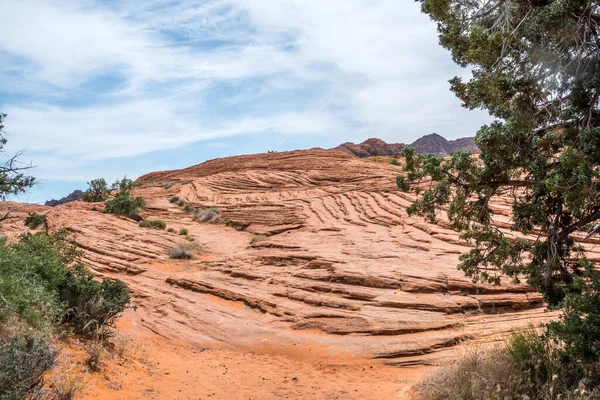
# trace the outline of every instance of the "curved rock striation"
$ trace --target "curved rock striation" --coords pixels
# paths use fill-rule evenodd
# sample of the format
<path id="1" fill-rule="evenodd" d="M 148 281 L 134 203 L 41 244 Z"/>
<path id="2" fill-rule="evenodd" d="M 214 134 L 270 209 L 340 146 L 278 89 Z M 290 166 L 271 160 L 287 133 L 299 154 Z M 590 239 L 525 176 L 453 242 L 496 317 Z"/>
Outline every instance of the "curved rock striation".
<path id="1" fill-rule="evenodd" d="M 143 318 L 143 324 L 160 335 L 196 342 L 214 341 L 225 345 L 258 348 L 262 345 L 313 342 L 397 364 L 428 363 L 447 354 L 443 351 L 466 340 L 489 341 L 517 327 L 550 319 L 555 315 L 544 311 L 541 297 L 526 286 L 505 282 L 500 286 L 475 285 L 456 268 L 459 255 L 470 249 L 445 223 L 432 224 L 405 214 L 413 196 L 398 191 L 394 182 L 401 169 L 391 164 L 362 160 L 336 150 L 312 150 L 242 156 L 213 160 L 178 171 L 155 172 L 139 178 L 139 182 L 151 182 L 135 190 L 149 205 L 141 217 L 162 220 L 177 231 L 182 227 L 205 248 L 201 256 L 190 261 L 169 260 L 167 250 L 186 239 L 176 233 L 139 227 L 135 221 L 94 210 L 92 204 L 75 201 L 47 209 L 47 229 L 52 231 L 65 227 L 72 231 L 76 243 L 85 251 L 84 262 L 98 274 L 121 278 L 131 287 Z M 198 208 L 216 207 L 228 225 L 194 222 L 193 214 L 168 201 L 174 194 Z M 509 202 L 496 203 L 498 225 L 507 222 Z M 4 233 L 16 234 L 22 227 L 3 227 Z"/>

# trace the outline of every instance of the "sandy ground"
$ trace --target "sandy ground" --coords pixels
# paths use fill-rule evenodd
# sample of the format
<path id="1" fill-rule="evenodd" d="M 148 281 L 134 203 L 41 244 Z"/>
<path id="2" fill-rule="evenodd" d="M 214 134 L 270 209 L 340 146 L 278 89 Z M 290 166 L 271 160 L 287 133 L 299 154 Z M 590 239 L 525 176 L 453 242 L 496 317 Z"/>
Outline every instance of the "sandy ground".
<path id="1" fill-rule="evenodd" d="M 139 324 L 142 315 L 130 309 L 118 323 L 119 332 L 130 340 L 123 358 L 115 355 L 106 357 L 99 372 L 88 373 L 80 378 L 85 386 L 78 396 L 84 399 L 319 399 L 410 399 L 410 386 L 421 378 L 428 367 L 399 367 L 389 366 L 378 360 L 372 360 L 339 351 L 333 352 L 324 346 L 307 344 L 287 346 L 259 345 L 249 348 L 235 348 L 210 344 L 205 347 L 165 339 Z"/>

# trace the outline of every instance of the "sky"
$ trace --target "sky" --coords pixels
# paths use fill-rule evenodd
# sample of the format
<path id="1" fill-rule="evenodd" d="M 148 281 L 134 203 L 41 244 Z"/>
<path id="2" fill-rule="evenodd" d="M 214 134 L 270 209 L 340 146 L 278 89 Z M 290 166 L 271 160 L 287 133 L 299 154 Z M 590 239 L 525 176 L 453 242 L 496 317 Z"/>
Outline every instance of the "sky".
<path id="1" fill-rule="evenodd" d="M 21 160 L 36 166 L 32 173 L 40 183 L 19 200 L 37 202 L 65 196 L 75 189 L 85 189 L 89 180 L 103 176 L 109 183 L 125 175 L 131 179 L 152 171 L 182 168 L 224 156 L 317 147 L 330 148 L 347 141 L 360 142 L 374 136 L 389 142 L 409 143 L 423 135 L 436 132 L 450 139 L 474 135 L 481 125 L 491 120 L 486 111 L 465 109 L 449 90 L 448 80 L 455 76 L 469 77 L 470 72 L 454 65 L 448 51 L 439 46 L 435 23 L 420 12 L 420 3 L 409 0 L 0 0 L 2 19 L 0 26 L 0 112 L 6 113 L 7 153 L 26 150 Z"/>

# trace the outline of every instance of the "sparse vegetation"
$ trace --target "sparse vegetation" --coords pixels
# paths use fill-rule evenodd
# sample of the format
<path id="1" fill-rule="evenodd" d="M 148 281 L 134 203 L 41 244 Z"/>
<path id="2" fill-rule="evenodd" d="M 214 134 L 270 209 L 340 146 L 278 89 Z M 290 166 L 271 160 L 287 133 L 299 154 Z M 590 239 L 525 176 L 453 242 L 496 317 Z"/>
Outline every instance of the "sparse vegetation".
<path id="1" fill-rule="evenodd" d="M 395 166 L 399 166 L 401 165 L 399 159 L 395 157 L 393 157 L 392 159 L 391 157 L 390 164 L 391 164 Z"/>
<path id="2" fill-rule="evenodd" d="M 40 226 L 46 223 L 46 215 L 33 212 L 34 213 L 28 213 L 30 214 L 26 217 L 24 222 L 26 226 L 32 229 L 35 229 Z"/>
<path id="3" fill-rule="evenodd" d="M 194 220 L 201 222 L 208 222 L 214 224 L 222 223 L 220 210 L 214 207 L 207 208 L 197 209 L 194 215 Z"/>
<path id="4" fill-rule="evenodd" d="M 170 258 L 177 259 L 191 259 L 195 258 L 196 254 L 202 252 L 202 247 L 199 243 L 193 242 L 187 242 L 185 243 L 180 243 L 176 246 L 174 248 L 170 249 L 168 253 Z"/>
<path id="5" fill-rule="evenodd" d="M 164 230 L 167 226 L 165 222 L 160 220 L 144 220 L 137 223 L 140 227 L 156 229 L 160 230 Z"/>
<path id="6" fill-rule="evenodd" d="M 183 207 L 185 205 L 185 201 L 183 199 L 179 199 L 177 202 L 177 204 L 179 207 Z"/>
<path id="7" fill-rule="evenodd" d="M 122 215 L 125 215 L 131 218 L 137 218 L 140 211 L 142 211 L 145 207 L 145 202 L 141 196 L 134 196 L 130 193 L 133 186 L 133 182 L 126 178 L 124 178 L 120 181 L 118 181 L 113 184 L 113 188 L 119 188 L 119 191 L 115 197 L 106 201 L 104 212 Z"/>
<path id="8" fill-rule="evenodd" d="M 167 232 L 172 233 L 176 232 L 175 231 L 175 229 L 171 227 L 167 229 Z"/>
<path id="9" fill-rule="evenodd" d="M 183 207 L 183 210 L 186 212 L 193 212 L 194 210 L 194 206 L 190 203 L 185 203 Z"/>
<path id="10" fill-rule="evenodd" d="M 180 200 L 178 196 L 172 196 L 169 200 L 170 203 L 176 203 Z"/>
<path id="11" fill-rule="evenodd" d="M 195 241 L 195 238 L 189 235 L 186 235 L 185 239 L 186 237 L 186 241 L 187 240 L 191 242 Z"/>
<path id="12" fill-rule="evenodd" d="M 189 233 L 188 229 L 184 228 L 182 228 L 179 230 L 179 234 L 182 235 L 186 235 L 186 237 Z"/>

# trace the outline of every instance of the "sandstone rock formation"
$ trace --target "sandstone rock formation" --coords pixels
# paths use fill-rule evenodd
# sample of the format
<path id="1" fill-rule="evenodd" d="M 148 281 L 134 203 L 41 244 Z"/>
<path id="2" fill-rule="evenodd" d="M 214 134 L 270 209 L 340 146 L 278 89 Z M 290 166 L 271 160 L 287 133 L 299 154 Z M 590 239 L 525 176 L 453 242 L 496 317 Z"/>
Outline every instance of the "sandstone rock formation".
<path id="1" fill-rule="evenodd" d="M 344 143 L 335 148 L 336 149 L 361 158 L 375 156 L 390 156 L 399 155 L 404 146 L 404 144 L 397 143 L 389 144 L 382 140 L 377 138 L 370 138 L 359 144 L 355 144 L 351 142 Z"/>
<path id="2" fill-rule="evenodd" d="M 429 153 L 446 156 L 455 151 L 460 150 L 465 150 L 473 152 L 479 151 L 472 136 L 449 141 L 440 135 L 434 133 L 423 137 L 408 145 L 416 150 L 416 152 L 424 154 Z M 355 144 L 351 142 L 346 142 L 335 148 L 336 149 L 361 158 L 377 156 L 392 156 L 399 155 L 405 144 L 398 143 L 390 144 L 380 139 L 375 138 L 371 138 L 359 144 Z"/>
<path id="3" fill-rule="evenodd" d="M 397 190 L 394 179 L 402 169 L 391 164 L 360 159 L 336 150 L 312 150 L 242 156 L 213 160 L 181 170 L 157 172 L 140 177 L 139 181 L 158 183 L 137 188 L 135 194 L 143 196 L 148 206 L 141 217 L 164 220 L 170 228 L 188 228 L 189 234 L 204 246 L 203 255 L 191 261 L 169 260 L 166 251 L 186 239 L 176 233 L 139 227 L 135 221 L 101 212 L 102 206 L 76 201 L 52 207 L 36 206 L 37 212 L 46 212 L 49 232 L 66 227 L 84 253 L 84 261 L 96 274 L 122 278 L 131 288 L 145 327 L 163 336 L 198 343 L 212 342 L 228 346 L 285 346 L 309 342 L 396 364 L 428 363 L 447 354 L 443 351 L 461 342 L 494 340 L 513 328 L 554 318 L 554 314 L 544 312 L 541 297 L 526 286 L 505 282 L 500 286 L 475 285 L 456 268 L 459 255 L 470 248 L 442 221 L 435 225 L 407 215 L 405 209 L 414 198 Z M 198 208 L 217 207 L 229 225 L 193 222 L 192 215 L 167 199 L 176 195 Z M 506 226 L 510 205 L 508 201 L 494 204 L 498 226 Z M 2 225 L 0 235 L 14 235 L 27 230 L 21 221 Z"/>

